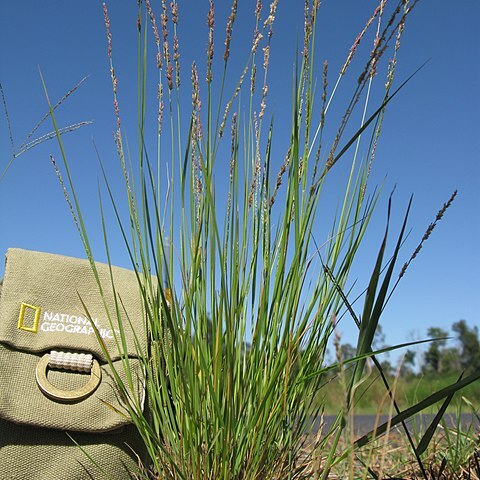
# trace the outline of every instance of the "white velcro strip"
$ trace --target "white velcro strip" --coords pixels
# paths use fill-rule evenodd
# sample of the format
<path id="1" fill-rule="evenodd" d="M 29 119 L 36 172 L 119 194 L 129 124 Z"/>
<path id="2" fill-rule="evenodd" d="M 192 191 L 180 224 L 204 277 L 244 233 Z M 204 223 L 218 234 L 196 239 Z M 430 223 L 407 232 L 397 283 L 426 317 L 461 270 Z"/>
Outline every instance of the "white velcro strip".
<path id="1" fill-rule="evenodd" d="M 56 351 L 52 350 L 49 356 L 49 367 L 75 371 L 80 372 L 90 373 L 91 371 L 93 360 L 93 356 L 90 354 L 77 353 Z"/>

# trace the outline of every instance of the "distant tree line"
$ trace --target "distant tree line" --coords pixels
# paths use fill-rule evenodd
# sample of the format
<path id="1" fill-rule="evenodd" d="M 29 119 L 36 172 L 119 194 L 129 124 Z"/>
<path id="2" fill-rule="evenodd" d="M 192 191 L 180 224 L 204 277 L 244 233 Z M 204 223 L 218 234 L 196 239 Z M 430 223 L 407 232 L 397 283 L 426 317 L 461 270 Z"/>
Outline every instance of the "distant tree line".
<path id="1" fill-rule="evenodd" d="M 480 369 L 480 346 L 479 335 L 477 326 L 470 327 L 465 320 L 460 320 L 452 324 L 451 328 L 457 343 L 453 346 L 447 346 L 447 342 L 445 338 L 449 336 L 448 332 L 438 327 L 430 327 L 427 332 L 428 336 L 434 338 L 440 338 L 440 340 L 431 343 L 424 355 L 421 371 L 425 374 L 445 374 L 464 371 L 469 372 Z"/>
<path id="2" fill-rule="evenodd" d="M 462 319 L 452 324 L 451 329 L 452 334 L 440 327 L 430 327 L 427 331 L 428 338 L 435 339 L 429 344 L 425 351 L 420 353 L 413 350 L 406 350 L 399 371 L 400 376 L 405 377 L 420 375 L 431 376 L 446 375 L 463 372 L 469 373 L 480 369 L 480 344 L 478 326 L 469 326 L 466 320 Z M 397 375 L 397 368 L 387 359 L 382 359 L 382 354 L 378 358 L 385 373 L 389 375 Z M 385 348 L 385 337 L 380 325 L 373 346 L 374 351 Z M 346 359 L 355 357 L 355 347 L 347 343 L 341 346 L 342 357 Z M 453 338 L 454 343 L 446 341 Z"/>

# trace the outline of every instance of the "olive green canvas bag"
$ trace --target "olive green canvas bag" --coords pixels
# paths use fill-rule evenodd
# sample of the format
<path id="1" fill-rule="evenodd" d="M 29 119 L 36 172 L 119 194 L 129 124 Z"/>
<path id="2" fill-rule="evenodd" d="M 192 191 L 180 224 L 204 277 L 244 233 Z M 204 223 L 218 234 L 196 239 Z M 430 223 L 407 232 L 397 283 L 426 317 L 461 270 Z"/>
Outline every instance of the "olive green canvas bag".
<path id="1" fill-rule="evenodd" d="M 102 470 L 108 473 L 108 478 L 121 479 L 135 478 L 143 452 L 136 430 L 127 417 L 118 413 L 126 409 L 95 331 L 99 333 L 112 359 L 116 372 L 126 381 L 115 339 L 118 335 L 115 299 L 120 306 L 120 315 L 125 333 L 130 366 L 133 370 L 135 395 L 140 403 L 145 402 L 140 363 L 136 356 L 145 341 L 145 325 L 137 279 L 134 273 L 128 270 L 112 267 L 115 289 L 113 294 L 110 268 L 106 265 L 95 264 L 103 291 L 103 299 L 89 261 L 10 248 L 7 253 L 4 280 L 0 292 L 0 479 L 73 480 L 106 478 Z M 115 320 L 108 321 L 105 304 Z"/>

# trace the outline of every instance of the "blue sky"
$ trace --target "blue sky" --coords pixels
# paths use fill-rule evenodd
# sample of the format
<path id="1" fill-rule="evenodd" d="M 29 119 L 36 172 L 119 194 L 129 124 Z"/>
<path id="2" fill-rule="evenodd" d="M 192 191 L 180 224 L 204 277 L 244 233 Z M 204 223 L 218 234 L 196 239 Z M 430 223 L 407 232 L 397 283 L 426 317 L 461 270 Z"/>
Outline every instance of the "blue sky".
<path id="1" fill-rule="evenodd" d="M 480 4 L 477 0 L 421 0 L 408 20 L 398 60 L 396 86 L 426 60 L 430 61 L 393 102 L 388 110 L 370 187 L 384 182 L 384 190 L 356 273 L 372 269 L 386 215 L 386 200 L 395 185 L 394 215 L 400 219 L 410 195 L 415 194 L 410 224 L 411 233 L 402 252 L 401 263 L 409 257 L 431 221 L 455 188 L 459 196 L 407 273 L 385 312 L 382 325 L 388 343 L 398 343 L 412 338 L 424 338 L 429 325 L 447 328 L 460 318 L 479 325 L 478 293 L 480 285 L 479 225 L 477 220 L 480 203 L 480 153 L 478 31 Z M 114 162 L 113 132 L 115 125 L 101 1 L 29 1 L 0 3 L 0 78 L 6 98 L 15 144 L 19 145 L 47 108 L 37 67 L 41 67 L 52 100 L 59 98 L 86 74 L 90 78 L 57 112 L 61 126 L 94 119 L 94 123 L 64 137 L 95 250 L 101 260 L 103 253 L 98 211 L 98 186 L 99 170 L 92 142 L 93 138 L 104 160 Z M 15 247 L 84 257 L 84 252 L 49 160 L 49 153 L 61 160 L 57 144 L 51 140 L 17 158 L 0 184 L 0 251 Z M 272 51 L 267 117 L 274 115 L 280 145 L 283 125 L 290 119 L 290 94 L 296 39 L 302 37 L 303 1 L 281 0 L 278 7 Z M 323 0 L 319 15 L 316 74 L 320 85 L 323 60 L 329 60 L 331 86 L 355 37 L 377 4 L 374 0 Z M 128 136 L 136 137 L 136 0 L 118 2 L 108 2 L 123 124 Z M 203 72 L 207 39 L 206 17 L 208 1 L 180 1 L 179 33 L 185 98 L 189 101 L 189 66 L 194 57 Z M 241 70 L 251 41 L 253 1 L 241 0 L 232 47 L 232 81 Z M 229 11 L 229 2 L 217 2 L 217 63 L 221 65 L 225 21 Z M 11 151 L 6 123 L 3 113 L 0 119 L 0 171 L 9 162 Z M 120 243 L 113 253 L 115 263 L 129 265 Z M 347 323 L 341 327 L 345 340 L 353 342 L 355 330 Z M 372 47 L 370 36 L 363 43 L 358 55 L 367 55 Z M 332 103 L 332 118 L 343 113 L 340 94 L 338 104 Z M 351 91 L 355 76 L 345 78 L 344 92 Z M 52 127 L 46 121 L 37 134 L 46 134 Z M 371 112 L 382 91 L 372 97 Z M 380 88 L 385 79 L 379 75 L 376 80 Z"/>

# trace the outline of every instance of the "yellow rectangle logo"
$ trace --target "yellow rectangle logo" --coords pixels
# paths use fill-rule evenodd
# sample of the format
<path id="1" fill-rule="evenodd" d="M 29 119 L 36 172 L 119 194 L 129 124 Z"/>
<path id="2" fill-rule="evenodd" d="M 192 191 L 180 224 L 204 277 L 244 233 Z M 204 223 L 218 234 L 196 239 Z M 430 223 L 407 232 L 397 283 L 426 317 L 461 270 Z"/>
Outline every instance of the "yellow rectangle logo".
<path id="1" fill-rule="evenodd" d="M 24 303 L 21 304 L 21 305 L 18 323 L 17 328 L 28 332 L 37 333 L 40 316 L 41 312 L 41 308 Z M 25 321 L 28 314 L 33 309 L 33 325 L 31 326 L 25 325 Z"/>

